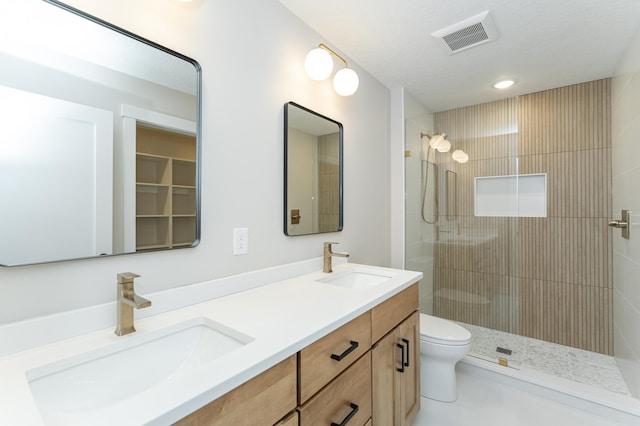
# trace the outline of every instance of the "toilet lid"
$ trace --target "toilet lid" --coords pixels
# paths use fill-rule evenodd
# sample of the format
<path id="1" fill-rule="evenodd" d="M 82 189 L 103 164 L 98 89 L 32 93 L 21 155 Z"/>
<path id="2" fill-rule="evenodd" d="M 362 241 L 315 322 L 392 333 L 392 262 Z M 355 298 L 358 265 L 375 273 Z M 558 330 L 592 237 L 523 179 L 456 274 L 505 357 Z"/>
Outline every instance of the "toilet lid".
<path id="1" fill-rule="evenodd" d="M 420 314 L 420 330 L 421 340 L 448 345 L 464 345 L 470 343 L 471 339 L 471 333 L 463 327 L 451 321 L 430 315 Z"/>

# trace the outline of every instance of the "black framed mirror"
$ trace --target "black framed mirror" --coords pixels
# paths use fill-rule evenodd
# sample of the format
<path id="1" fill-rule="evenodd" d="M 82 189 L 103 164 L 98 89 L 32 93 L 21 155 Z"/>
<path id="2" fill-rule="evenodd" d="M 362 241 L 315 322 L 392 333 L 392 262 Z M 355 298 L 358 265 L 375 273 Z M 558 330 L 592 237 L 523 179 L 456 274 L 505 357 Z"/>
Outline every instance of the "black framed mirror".
<path id="1" fill-rule="evenodd" d="M 293 102 L 284 105 L 284 234 L 290 236 L 295 236 L 342 231 L 343 226 L 343 125 L 338 122 Z"/>
<path id="2" fill-rule="evenodd" d="M 0 211 L 0 266 L 13 266 L 196 246 L 200 238 L 200 140 L 201 70 L 199 64 L 192 59 L 54 0 L 29 0 L 4 3 L 0 21 L 0 124 L 4 131 L 0 142 L 0 195 L 3 205 Z"/>

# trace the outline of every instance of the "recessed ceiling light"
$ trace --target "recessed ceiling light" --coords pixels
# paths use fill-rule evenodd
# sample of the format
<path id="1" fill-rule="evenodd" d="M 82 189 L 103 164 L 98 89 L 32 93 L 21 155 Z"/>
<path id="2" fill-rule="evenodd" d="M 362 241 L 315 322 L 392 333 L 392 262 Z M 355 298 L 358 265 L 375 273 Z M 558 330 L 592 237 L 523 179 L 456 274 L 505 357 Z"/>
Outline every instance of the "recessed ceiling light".
<path id="1" fill-rule="evenodd" d="M 504 80 L 494 84 L 493 87 L 497 89 L 505 89 L 510 87 L 516 82 L 513 80 Z"/>

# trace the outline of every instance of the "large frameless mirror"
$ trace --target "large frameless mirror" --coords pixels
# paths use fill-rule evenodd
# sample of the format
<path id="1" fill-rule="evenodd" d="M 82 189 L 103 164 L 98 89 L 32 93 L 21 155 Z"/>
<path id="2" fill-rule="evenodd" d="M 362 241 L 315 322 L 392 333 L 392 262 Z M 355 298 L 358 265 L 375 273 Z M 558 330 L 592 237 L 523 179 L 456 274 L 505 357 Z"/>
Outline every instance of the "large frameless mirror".
<path id="1" fill-rule="evenodd" d="M 285 182 L 284 195 L 284 233 L 289 236 L 305 235 L 341 231 L 343 226 L 343 154 L 343 128 L 342 124 L 290 101 L 285 105 L 284 116 Z"/>
<path id="2" fill-rule="evenodd" d="M 0 265 L 12 266 L 195 246 L 200 238 L 199 192 L 200 170 L 200 68 L 196 61 L 113 26 L 54 0 L 22 0 L 4 3 L 0 21 L 0 127 L 4 130 L 0 142 Z"/>

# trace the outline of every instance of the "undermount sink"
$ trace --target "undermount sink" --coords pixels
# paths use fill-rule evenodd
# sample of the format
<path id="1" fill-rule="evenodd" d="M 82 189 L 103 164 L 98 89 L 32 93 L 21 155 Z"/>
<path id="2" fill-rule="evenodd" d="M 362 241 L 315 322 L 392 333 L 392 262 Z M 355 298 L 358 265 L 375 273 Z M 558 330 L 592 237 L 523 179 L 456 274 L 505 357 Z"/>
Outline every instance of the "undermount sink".
<path id="1" fill-rule="evenodd" d="M 336 273 L 324 278 L 316 280 L 318 282 L 325 283 L 345 288 L 348 288 L 358 290 L 364 290 L 369 289 L 394 277 L 390 272 L 373 269 L 361 268 L 355 268 L 353 269 Z"/>
<path id="2" fill-rule="evenodd" d="M 27 378 L 35 401 L 42 412 L 74 412 L 97 409 L 108 406 L 151 388 L 163 382 L 168 382 L 192 375 L 215 360 L 251 342 L 253 338 L 206 318 L 196 318 L 157 331 L 141 332 L 101 348 L 35 368 L 27 372 Z"/>

